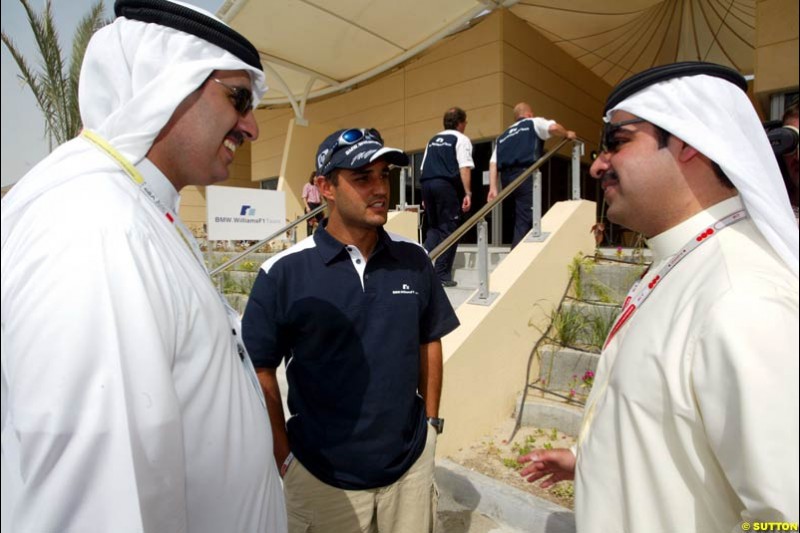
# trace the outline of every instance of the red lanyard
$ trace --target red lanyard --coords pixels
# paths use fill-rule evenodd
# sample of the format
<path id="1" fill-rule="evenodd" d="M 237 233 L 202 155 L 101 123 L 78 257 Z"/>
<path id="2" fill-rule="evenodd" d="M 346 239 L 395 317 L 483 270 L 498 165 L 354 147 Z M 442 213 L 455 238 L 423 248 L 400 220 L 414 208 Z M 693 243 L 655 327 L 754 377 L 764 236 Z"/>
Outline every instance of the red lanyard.
<path id="1" fill-rule="evenodd" d="M 633 297 L 646 273 L 635 283 L 628 293 L 624 301 L 621 314 L 617 319 L 608 336 L 604 345 L 604 349 L 608 346 L 615 335 L 641 306 L 654 290 L 675 267 L 680 262 L 693 251 L 716 235 L 716 233 L 728 226 L 748 217 L 745 210 L 739 210 L 715 222 L 687 242 L 667 263 L 635 297 Z"/>

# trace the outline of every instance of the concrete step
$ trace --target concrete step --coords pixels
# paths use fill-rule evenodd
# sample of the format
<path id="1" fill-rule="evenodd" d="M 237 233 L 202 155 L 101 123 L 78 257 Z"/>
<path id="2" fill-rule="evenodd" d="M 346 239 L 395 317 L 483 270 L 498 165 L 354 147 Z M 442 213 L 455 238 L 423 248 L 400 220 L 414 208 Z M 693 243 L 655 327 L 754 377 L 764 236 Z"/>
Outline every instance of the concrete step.
<path id="1" fill-rule="evenodd" d="M 596 256 L 616 260 L 630 261 L 636 263 L 648 263 L 652 261 L 652 253 L 650 249 L 645 246 L 637 248 L 629 247 L 601 247 L 596 250 Z"/>
<path id="2" fill-rule="evenodd" d="M 453 308 L 456 309 L 461 305 L 467 301 L 476 289 L 477 287 L 462 286 L 459 282 L 459 285 L 455 287 L 445 287 L 445 292 Z"/>
<path id="3" fill-rule="evenodd" d="M 570 436 L 577 437 L 583 416 L 583 406 L 579 404 L 560 399 L 556 399 L 534 389 L 529 389 L 523 409 L 520 424 L 524 426 L 548 429 L 554 428 Z M 518 414 L 521 404 L 522 394 L 516 403 L 515 418 Z M 585 397 L 581 394 L 575 398 L 580 401 L 585 401 Z"/>
<path id="4" fill-rule="evenodd" d="M 564 346 L 585 349 L 586 351 L 599 352 L 603 345 L 608 333 L 620 311 L 619 306 L 615 305 L 589 303 L 573 300 L 567 300 L 563 304 L 559 313 L 553 316 L 554 323 L 550 334 L 553 340 Z"/>
<path id="5" fill-rule="evenodd" d="M 529 533 L 575 533 L 574 513 L 570 510 L 505 484 L 482 474 L 473 471 L 446 459 L 438 459 L 435 465 L 435 479 L 441 495 L 446 502 L 452 501 L 463 509 L 472 510 L 473 523 L 457 524 L 437 530 L 446 533 L 501 533 L 521 531 Z M 473 522 L 478 517 L 491 520 L 493 522 Z M 440 525 L 445 511 L 439 509 Z"/>
<path id="6" fill-rule="evenodd" d="M 469 269 L 477 269 L 478 265 L 478 245 L 465 245 L 461 244 L 457 246 L 457 251 L 454 263 L 454 269 L 464 268 Z M 506 246 L 495 247 L 491 245 L 488 250 L 489 267 L 490 271 L 494 269 L 510 251 L 510 247 Z"/>
<path id="7" fill-rule="evenodd" d="M 229 269 L 229 271 L 244 271 L 257 272 L 261 265 L 270 258 L 275 255 L 275 252 L 264 253 L 260 252 L 254 252 L 246 257 Z M 237 256 L 240 252 L 213 251 L 204 253 L 207 266 L 211 269 L 215 268 L 220 265 Z"/>
<path id="8" fill-rule="evenodd" d="M 624 299 L 632 285 L 639 279 L 647 266 L 643 264 L 633 264 L 605 261 L 601 260 L 597 262 L 585 260 L 581 262 L 577 275 L 579 279 L 574 285 L 573 291 L 576 298 L 583 300 L 595 301 L 607 303 L 621 303 Z"/>
<path id="9" fill-rule="evenodd" d="M 540 352 L 541 356 L 540 363 L 540 383 L 550 389 L 567 393 L 571 389 L 580 387 L 582 378 L 588 371 L 595 373 L 600 354 L 556 346 L 546 346 Z"/>

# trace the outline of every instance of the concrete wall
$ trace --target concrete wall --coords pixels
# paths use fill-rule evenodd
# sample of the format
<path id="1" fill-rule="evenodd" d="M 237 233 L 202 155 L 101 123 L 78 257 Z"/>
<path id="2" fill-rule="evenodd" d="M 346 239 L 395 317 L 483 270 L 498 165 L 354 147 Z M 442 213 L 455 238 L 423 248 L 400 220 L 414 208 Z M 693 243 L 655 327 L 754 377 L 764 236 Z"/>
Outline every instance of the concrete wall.
<path id="1" fill-rule="evenodd" d="M 569 201 L 555 204 L 542 219 L 542 231 L 551 233 L 545 243 L 520 243 L 491 274 L 490 289 L 500 295 L 490 307 L 464 304 L 456 311 L 462 326 L 443 339 L 444 361 L 444 383 L 440 413 L 446 420 L 446 430 L 438 439 L 437 456 L 447 456 L 483 436 L 512 414 L 515 400 L 525 384 L 525 372 L 531 350 L 546 327 L 548 318 L 567 286 L 569 275 L 567 266 L 578 251 L 588 255 L 594 251 L 594 241 L 589 230 L 595 219 L 595 203 L 586 201 Z M 531 375 L 539 375 L 536 364 Z"/>
<path id="2" fill-rule="evenodd" d="M 768 109 L 768 96 L 773 93 L 798 88 L 800 73 L 798 50 L 799 42 L 798 0 L 759 0 L 756 5 L 756 49 L 754 89 L 762 104 Z"/>
<path id="3" fill-rule="evenodd" d="M 412 211 L 393 211 L 389 213 L 387 222 L 383 229 L 389 232 L 395 233 L 415 242 L 419 242 L 419 213 Z"/>
<path id="4" fill-rule="evenodd" d="M 597 148 L 596 143 L 599 137 L 603 105 L 612 88 L 607 83 L 538 32 L 523 20 L 506 10 L 500 10 L 497 14 L 501 17 L 502 31 L 503 107 L 503 129 L 513 121 L 513 106 L 524 100 L 532 106 L 534 114 L 555 120 L 589 141 L 584 159 L 588 164 L 590 151 Z M 571 155 L 571 145 L 567 145 L 559 152 L 567 156 Z M 556 141 L 548 141 L 547 148 Z"/>

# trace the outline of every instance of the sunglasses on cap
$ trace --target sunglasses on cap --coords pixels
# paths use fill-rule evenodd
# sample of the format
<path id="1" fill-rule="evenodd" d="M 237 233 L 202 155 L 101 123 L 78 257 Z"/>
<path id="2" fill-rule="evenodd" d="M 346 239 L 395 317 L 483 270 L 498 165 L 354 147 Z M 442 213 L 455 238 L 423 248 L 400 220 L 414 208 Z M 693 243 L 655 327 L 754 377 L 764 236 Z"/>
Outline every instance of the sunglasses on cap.
<path id="1" fill-rule="evenodd" d="M 607 152 L 615 153 L 619 148 L 622 141 L 616 138 L 616 134 L 620 131 L 623 126 L 644 122 L 646 122 L 646 120 L 639 118 L 613 123 L 608 123 L 604 124 L 599 147 L 600 153 Z"/>
<path id="2" fill-rule="evenodd" d="M 243 117 L 252 110 L 253 104 L 253 94 L 250 89 L 243 87 L 238 87 L 230 85 L 216 78 L 209 78 L 209 79 L 221 85 L 230 91 L 230 96 L 233 102 L 234 107 L 239 114 Z"/>
<path id="3" fill-rule="evenodd" d="M 367 129 L 363 128 L 353 128 L 343 131 L 337 139 L 335 145 L 330 149 L 325 158 L 320 165 L 320 169 L 323 169 L 331 160 L 334 154 L 343 147 L 350 146 L 364 140 L 374 140 L 383 145 L 383 140 L 378 130 L 371 128 Z"/>

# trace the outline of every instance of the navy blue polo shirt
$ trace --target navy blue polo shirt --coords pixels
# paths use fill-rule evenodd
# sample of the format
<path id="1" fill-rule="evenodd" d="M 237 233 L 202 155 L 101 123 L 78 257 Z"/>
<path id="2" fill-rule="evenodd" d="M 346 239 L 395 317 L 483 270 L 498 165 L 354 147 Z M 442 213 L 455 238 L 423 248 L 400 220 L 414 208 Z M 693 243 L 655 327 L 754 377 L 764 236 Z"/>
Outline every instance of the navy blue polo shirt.
<path id="1" fill-rule="evenodd" d="M 243 338 L 256 368 L 276 368 L 285 357 L 289 387 L 287 429 L 292 453 L 316 477 L 329 485 L 352 490 L 383 487 L 399 479 L 423 452 L 427 431 L 424 401 L 418 393 L 420 345 L 436 340 L 458 327 L 458 321 L 423 247 L 379 229 L 379 238 L 372 256 L 366 262 L 356 247 L 341 244 L 322 227 L 315 234 L 266 262 L 257 276 L 243 319 Z"/>
<path id="2" fill-rule="evenodd" d="M 456 130 L 445 130 L 432 137 L 426 148 L 421 166 L 421 173 L 420 182 L 440 178 L 449 180 L 454 183 L 460 183 L 460 168 L 474 168 L 474 163 L 472 159 L 472 145 L 470 139 L 462 133 Z"/>
<path id="3" fill-rule="evenodd" d="M 498 137 L 493 159 L 497 164 L 498 170 L 505 171 L 530 166 L 540 158 L 544 142 L 549 138 L 548 127 L 552 122 L 538 117 L 534 118 L 523 118 L 513 124 Z"/>

